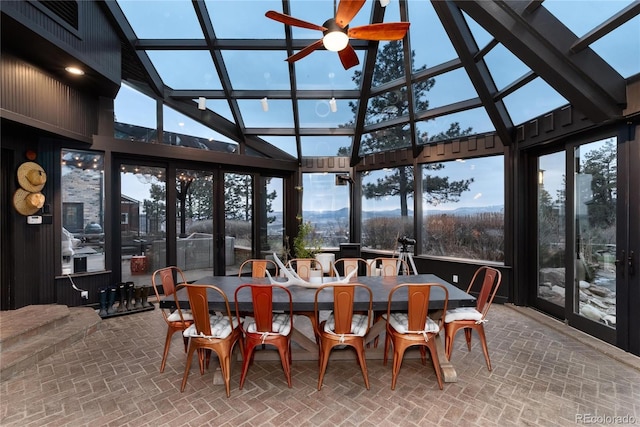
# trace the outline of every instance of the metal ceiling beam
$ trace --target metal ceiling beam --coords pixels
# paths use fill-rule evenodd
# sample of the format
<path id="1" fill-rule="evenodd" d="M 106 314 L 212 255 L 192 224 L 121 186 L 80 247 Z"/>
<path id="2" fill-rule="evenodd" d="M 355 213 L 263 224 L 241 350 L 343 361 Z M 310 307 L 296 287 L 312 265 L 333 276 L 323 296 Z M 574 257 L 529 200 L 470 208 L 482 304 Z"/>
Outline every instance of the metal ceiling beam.
<path id="1" fill-rule="evenodd" d="M 220 51 L 215 49 L 213 42 L 216 38 L 212 23 L 203 0 L 191 0 L 198 20 L 200 25 L 211 56 L 222 86 L 222 88 L 227 98 L 236 128 L 236 136 L 232 139 L 244 142 L 244 136 L 242 131 L 244 127 L 243 120 L 236 100 L 230 98 L 230 92 L 232 88 L 228 72 L 225 65 Z"/>
<path id="2" fill-rule="evenodd" d="M 544 7 L 539 7 L 531 12 L 527 12 L 527 2 L 511 0 L 495 0 L 491 1 L 473 0 L 451 0 L 513 53 L 589 119 L 596 123 L 602 123 L 620 118 L 626 104 L 625 81 L 612 67 L 590 49 L 586 49 L 574 54 L 569 53 L 572 46 L 578 38 Z"/>
<path id="3" fill-rule="evenodd" d="M 117 2 L 106 1 L 102 3 L 108 10 L 122 32 L 124 37 L 135 52 L 138 59 L 142 64 L 146 71 L 148 76 L 148 81 L 146 82 L 157 96 L 163 96 L 164 85 L 160 77 L 148 56 L 145 52 L 136 50 L 135 47 L 135 42 L 137 41 L 137 37 L 135 33 L 117 3 Z"/>
<path id="4" fill-rule="evenodd" d="M 371 86 L 377 57 L 377 53 L 379 42 L 375 41 L 368 41 L 368 48 L 365 57 L 365 62 L 363 66 L 360 84 L 360 89 L 361 93 L 358 104 L 358 109 L 356 113 L 354 133 L 351 149 L 351 155 L 350 166 L 353 167 L 360 162 L 360 157 L 359 153 L 360 147 L 360 143 L 363 132 L 366 115 L 368 100 L 371 94 Z M 370 23 L 379 23 L 383 22 L 385 8 L 381 7 L 379 2 L 375 1 L 373 6 Z"/>
<path id="5" fill-rule="evenodd" d="M 577 52 L 587 47 L 591 44 L 618 27 L 640 14 L 640 2 L 635 2 L 630 4 L 625 8 L 603 23 L 587 33 L 575 42 L 571 47 L 571 52 Z"/>
<path id="6" fill-rule="evenodd" d="M 432 0 L 432 4 L 444 27 L 476 91 L 483 104 L 496 132 L 505 145 L 510 145 L 514 127 L 513 123 L 502 100 L 495 100 L 494 96 L 498 91 L 484 59 L 476 59 L 479 49 L 462 13 L 458 7 L 451 2 L 438 1 Z"/>

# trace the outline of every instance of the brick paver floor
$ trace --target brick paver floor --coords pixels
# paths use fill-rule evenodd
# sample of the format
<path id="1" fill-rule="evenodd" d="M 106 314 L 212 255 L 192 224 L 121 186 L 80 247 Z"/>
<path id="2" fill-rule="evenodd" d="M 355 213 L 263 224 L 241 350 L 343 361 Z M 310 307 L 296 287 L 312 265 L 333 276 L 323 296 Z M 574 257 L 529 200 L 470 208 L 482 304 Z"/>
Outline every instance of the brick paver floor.
<path id="1" fill-rule="evenodd" d="M 233 365 L 231 397 L 227 398 L 222 385 L 214 385 L 211 370 L 200 376 L 197 363 L 193 363 L 185 393 L 180 392 L 185 356 L 178 333 L 174 337 L 165 373 L 158 373 L 166 330 L 159 310 L 106 319 L 97 332 L 0 384 L 0 425 L 5 426 L 263 426 L 352 426 L 544 426 L 640 424 L 640 359 L 588 337 L 563 332 L 563 324 L 553 327 L 522 310 L 494 304 L 486 328 L 493 371 L 488 372 L 475 335 L 471 353 L 467 352 L 462 332 L 457 336 L 452 361 L 457 370 L 458 380 L 439 389 L 430 362 L 424 367 L 418 359 L 406 360 L 402 366 L 395 391 L 390 390 L 391 364 L 383 366 L 381 359 L 367 362 L 371 389 L 365 390 L 360 370 L 355 361 L 330 361 L 321 391 L 317 391 L 317 362 L 294 362 L 292 368 L 292 388 L 288 389 L 279 362 L 255 362 L 251 367 L 243 390 L 238 390 L 240 362 Z"/>

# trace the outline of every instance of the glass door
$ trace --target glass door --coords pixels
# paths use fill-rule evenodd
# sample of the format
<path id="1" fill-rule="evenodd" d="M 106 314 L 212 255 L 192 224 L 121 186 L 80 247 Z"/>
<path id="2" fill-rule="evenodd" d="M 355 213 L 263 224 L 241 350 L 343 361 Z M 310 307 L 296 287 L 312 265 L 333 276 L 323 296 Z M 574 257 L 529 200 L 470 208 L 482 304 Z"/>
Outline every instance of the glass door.
<path id="1" fill-rule="evenodd" d="M 121 274 L 121 281 L 125 282 L 132 281 L 137 282 L 150 281 L 153 271 L 167 265 L 166 233 L 167 229 L 166 194 L 166 169 L 136 164 L 121 164 L 120 169 L 120 237 Z"/>
<path id="2" fill-rule="evenodd" d="M 538 305 L 543 306 L 546 311 L 557 317 L 564 317 L 566 272 L 565 260 L 566 242 L 566 168 L 565 151 L 538 156 L 537 169 L 537 241 L 538 245 L 537 268 L 538 273 L 537 292 Z"/>
<path id="3" fill-rule="evenodd" d="M 176 262 L 178 267 L 182 269 L 188 281 L 198 279 L 202 277 L 214 275 L 214 210 L 213 195 L 214 173 L 209 171 L 186 169 L 176 169 Z"/>
<path id="4" fill-rule="evenodd" d="M 617 191 L 618 187 L 617 170 L 617 138 L 611 137 L 577 146 L 573 150 L 573 199 L 573 254 L 572 258 L 573 282 L 567 308 L 570 322 L 581 325 L 601 338 L 611 342 L 615 341 L 617 293 L 616 261 L 617 245 Z M 586 326 L 587 322 L 594 322 Z"/>
<path id="5" fill-rule="evenodd" d="M 230 173 L 224 173 L 224 237 L 225 269 L 226 275 L 237 275 L 241 264 L 246 260 L 256 256 L 253 252 L 253 180 L 252 174 Z"/>
<path id="6" fill-rule="evenodd" d="M 640 354 L 640 282 L 637 272 L 640 231 L 637 216 L 640 211 L 640 168 L 636 167 L 640 159 L 640 145 L 637 140 L 627 140 L 625 133 L 632 136 L 634 132 L 621 132 L 615 135 L 567 146 L 565 150 L 551 153 L 540 153 L 535 156 L 535 167 L 529 171 L 536 174 L 535 202 L 537 210 L 535 235 L 536 255 L 535 262 L 537 278 L 532 304 L 542 310 L 589 334 L 633 353 Z"/>

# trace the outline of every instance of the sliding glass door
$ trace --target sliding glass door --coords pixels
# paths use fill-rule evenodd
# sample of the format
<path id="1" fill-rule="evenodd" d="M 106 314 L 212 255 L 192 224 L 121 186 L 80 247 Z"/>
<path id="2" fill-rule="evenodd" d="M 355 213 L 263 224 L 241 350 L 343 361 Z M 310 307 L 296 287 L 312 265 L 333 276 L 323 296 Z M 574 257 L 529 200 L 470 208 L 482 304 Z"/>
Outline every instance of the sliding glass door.
<path id="1" fill-rule="evenodd" d="M 640 149 L 637 141 L 621 141 L 620 135 L 612 135 L 566 146 L 564 150 L 536 155 L 530 182 L 535 182 L 536 224 L 535 240 L 536 250 L 535 264 L 537 272 L 533 305 L 573 326 L 601 339 L 638 354 L 640 350 L 640 335 L 638 325 L 640 321 L 640 288 L 637 271 L 640 234 L 637 217 L 640 194 L 640 172 L 634 161 L 640 160 Z"/>

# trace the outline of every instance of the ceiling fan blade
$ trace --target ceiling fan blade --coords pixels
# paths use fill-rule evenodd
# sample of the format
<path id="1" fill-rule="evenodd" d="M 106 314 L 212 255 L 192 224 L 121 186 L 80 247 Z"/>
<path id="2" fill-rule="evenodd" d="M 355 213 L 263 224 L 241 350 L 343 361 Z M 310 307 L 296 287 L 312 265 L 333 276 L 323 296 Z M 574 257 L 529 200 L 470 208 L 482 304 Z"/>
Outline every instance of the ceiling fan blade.
<path id="1" fill-rule="evenodd" d="M 335 19 L 336 23 L 342 28 L 348 25 L 351 21 L 357 14 L 363 6 L 365 4 L 365 0 L 341 0 L 337 8 Z"/>
<path id="2" fill-rule="evenodd" d="M 323 46 L 323 42 L 322 39 L 320 39 L 312 44 L 307 46 L 293 55 L 287 58 L 286 61 L 290 62 L 291 63 L 305 57 L 314 51 Z"/>
<path id="3" fill-rule="evenodd" d="M 411 23 L 408 22 L 399 22 L 395 23 L 381 23 L 373 24 L 351 28 L 347 31 L 350 38 L 368 40 L 400 40 L 405 36 Z"/>
<path id="4" fill-rule="evenodd" d="M 345 70 L 350 68 L 359 64 L 359 60 L 355 51 L 351 45 L 347 45 L 347 47 L 342 50 L 338 52 L 341 62 L 344 66 Z"/>
<path id="5" fill-rule="evenodd" d="M 270 10 L 265 13 L 265 16 L 269 18 L 282 23 L 288 25 L 315 30 L 324 31 L 328 28 L 304 21 L 276 11 Z"/>

